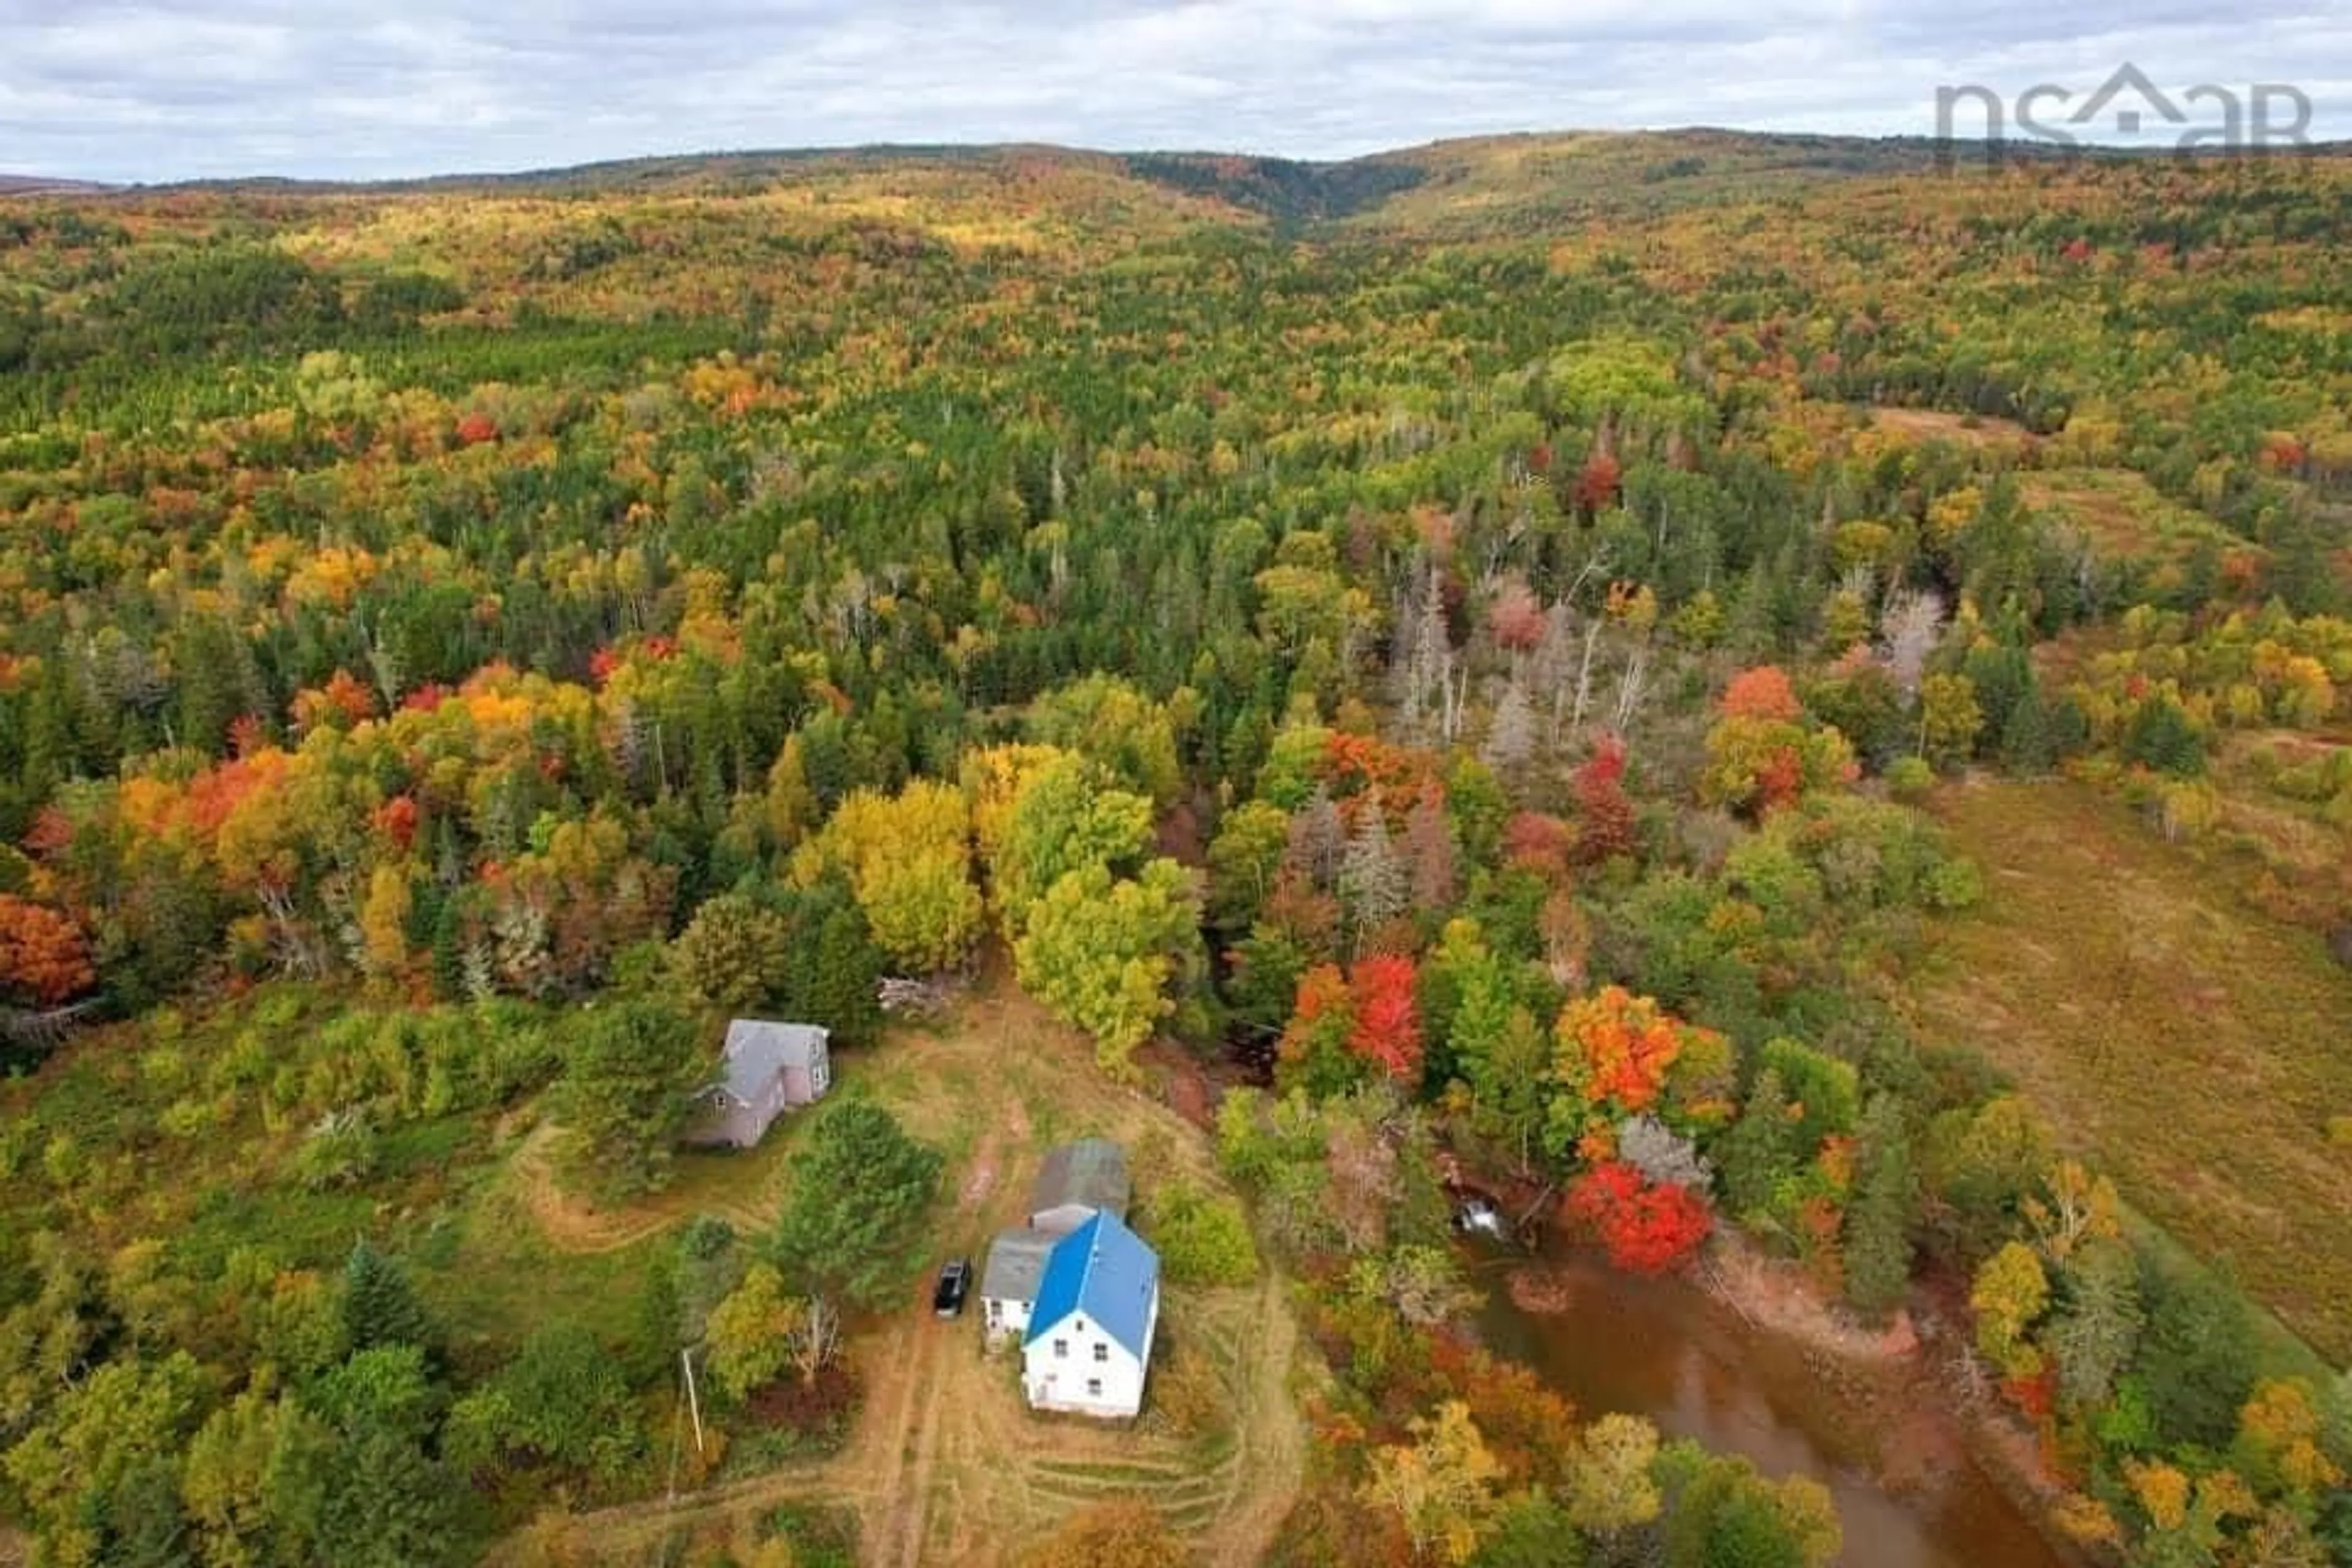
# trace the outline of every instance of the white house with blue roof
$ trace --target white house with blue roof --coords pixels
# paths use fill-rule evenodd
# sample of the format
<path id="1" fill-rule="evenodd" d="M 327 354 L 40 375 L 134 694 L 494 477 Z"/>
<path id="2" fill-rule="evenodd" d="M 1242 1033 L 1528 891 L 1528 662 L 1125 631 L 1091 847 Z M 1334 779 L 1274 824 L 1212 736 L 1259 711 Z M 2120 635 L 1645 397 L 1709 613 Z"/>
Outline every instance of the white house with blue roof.
<path id="1" fill-rule="evenodd" d="M 1099 1211 L 1055 1244 L 1045 1262 L 1024 1341 L 1024 1387 L 1032 1407 L 1108 1418 L 1132 1418 L 1139 1414 L 1160 1309 L 1159 1262 L 1155 1252 L 1111 1212 Z"/>

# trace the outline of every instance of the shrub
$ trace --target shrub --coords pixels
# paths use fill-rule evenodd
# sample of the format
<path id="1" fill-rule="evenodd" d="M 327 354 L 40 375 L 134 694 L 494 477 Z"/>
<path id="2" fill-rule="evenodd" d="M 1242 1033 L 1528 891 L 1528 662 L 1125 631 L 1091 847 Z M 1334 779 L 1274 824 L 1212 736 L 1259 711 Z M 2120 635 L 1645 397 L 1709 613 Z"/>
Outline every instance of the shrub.
<path id="1" fill-rule="evenodd" d="M 1236 1200 L 1204 1191 L 1188 1182 L 1176 1181 L 1159 1190 L 1149 1206 L 1148 1226 L 1166 1279 L 1179 1284 L 1238 1286 L 1250 1282 L 1259 1273 L 1260 1262 L 1245 1215 Z"/>
<path id="2" fill-rule="evenodd" d="M 1149 1390 L 1151 1411 L 1179 1436 L 1190 1441 L 1218 1432 L 1227 1422 L 1229 1411 L 1224 1391 L 1213 1366 L 1186 1341 L 1181 1339 L 1170 1345 L 1150 1376 Z"/>
<path id="3" fill-rule="evenodd" d="M 1884 777 L 1889 790 L 1897 798 L 1910 802 L 1923 795 L 1934 785 L 1935 772 L 1925 759 L 1910 753 L 1897 759 L 1887 767 Z"/>

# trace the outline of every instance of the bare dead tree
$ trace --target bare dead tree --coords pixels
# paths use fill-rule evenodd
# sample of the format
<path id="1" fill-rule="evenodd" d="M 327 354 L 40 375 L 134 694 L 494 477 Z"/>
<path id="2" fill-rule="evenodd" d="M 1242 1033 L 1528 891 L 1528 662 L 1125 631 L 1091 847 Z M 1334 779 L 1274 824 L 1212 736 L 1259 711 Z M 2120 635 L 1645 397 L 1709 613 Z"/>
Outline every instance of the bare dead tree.
<path id="1" fill-rule="evenodd" d="M 1621 736 L 1629 730 L 1646 694 L 1651 647 L 1648 638 L 1644 637 L 1633 647 L 1620 681 L 1612 727 Z"/>
<path id="2" fill-rule="evenodd" d="M 1504 692 L 1496 706 L 1486 740 L 1481 749 L 1482 760 L 1499 772 L 1508 773 L 1525 765 L 1532 754 L 1535 738 L 1533 720 L 1525 693 L 1517 680 L 1506 680 Z"/>
<path id="3" fill-rule="evenodd" d="M 1596 616 L 1588 622 L 1574 690 L 1573 712 L 1570 727 L 1571 732 L 1581 733 L 1591 692 L 1591 668 L 1602 626 L 1601 618 Z"/>
<path id="4" fill-rule="evenodd" d="M 1889 595 L 1879 621 L 1884 662 L 1899 687 L 1908 698 L 1916 698 L 1926 664 L 1941 637 L 1945 622 L 1945 607 L 1940 596 L 1929 589 L 1913 592 L 1900 591 Z"/>
<path id="5" fill-rule="evenodd" d="M 1395 614 L 1405 654 L 1395 668 L 1402 722 L 1412 734 L 1423 734 L 1432 697 L 1436 698 L 1440 728 L 1449 743 L 1453 737 L 1454 705 L 1449 697 L 1455 658 L 1445 621 L 1444 597 L 1434 560 L 1416 581 L 1409 583 L 1397 593 Z"/>
<path id="6" fill-rule="evenodd" d="M 837 1357 L 840 1341 L 839 1311 L 822 1295 L 811 1293 L 800 1310 L 793 1313 L 785 1338 L 788 1357 L 805 1384 L 810 1384 Z"/>
<path id="7" fill-rule="evenodd" d="M 1573 688 L 1572 674 L 1576 657 L 1575 612 L 1567 599 L 1553 603 L 1546 612 L 1545 631 L 1531 660 L 1529 676 L 1535 691 L 1546 700 L 1546 743 L 1556 746 L 1559 741 Z"/>

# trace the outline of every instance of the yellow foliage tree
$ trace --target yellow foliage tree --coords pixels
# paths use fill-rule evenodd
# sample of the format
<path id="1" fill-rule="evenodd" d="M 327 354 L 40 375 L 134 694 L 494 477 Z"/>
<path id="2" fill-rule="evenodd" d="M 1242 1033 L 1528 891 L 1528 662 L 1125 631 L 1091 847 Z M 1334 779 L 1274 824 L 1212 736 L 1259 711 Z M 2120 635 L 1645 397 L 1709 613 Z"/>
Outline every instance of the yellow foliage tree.
<path id="1" fill-rule="evenodd" d="M 1360 1489 L 1366 1502 L 1395 1511 L 1417 1556 L 1458 1565 L 1470 1561 L 1488 1528 L 1498 1504 L 1495 1485 L 1504 1472 L 1501 1463 L 1488 1450 L 1465 1402 L 1447 1401 L 1434 1416 L 1412 1421 L 1413 1444 L 1381 1447 L 1372 1456 L 1370 1475 Z"/>
<path id="2" fill-rule="evenodd" d="M 2041 1262 L 2032 1250 L 2020 1242 L 2011 1242 L 1993 1254 L 1977 1271 L 1969 1300 L 1977 1319 L 1977 1341 L 1979 1351 L 2011 1377 L 2031 1377 L 2042 1368 L 2042 1355 L 2027 1338 L 2032 1325 L 2049 1307 L 2049 1285 Z"/>

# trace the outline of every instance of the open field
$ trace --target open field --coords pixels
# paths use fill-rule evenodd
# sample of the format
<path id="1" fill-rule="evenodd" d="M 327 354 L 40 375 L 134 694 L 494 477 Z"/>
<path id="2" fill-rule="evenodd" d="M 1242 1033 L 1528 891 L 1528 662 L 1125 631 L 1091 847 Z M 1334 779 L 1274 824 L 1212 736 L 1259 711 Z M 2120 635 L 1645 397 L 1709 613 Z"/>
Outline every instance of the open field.
<path id="1" fill-rule="evenodd" d="M 1884 406 L 1868 411 L 1872 426 L 1918 441 L 1939 440 L 1977 448 L 2005 448 L 2021 451 L 2032 447 L 2037 437 L 2013 421 L 1988 416 L 1964 416 L 1927 409 Z"/>
<path id="2" fill-rule="evenodd" d="M 2116 559 L 2148 559 L 2174 563 L 2200 543 L 2222 550 L 2252 551 L 2255 548 L 2206 514 L 2164 496 L 2139 472 L 2120 468 L 2069 468 L 2028 472 L 2020 476 L 2020 494 L 2027 506 L 2078 529 L 2100 552 Z"/>
<path id="3" fill-rule="evenodd" d="M 1305 1436 L 1288 1391 L 1296 1337 L 1282 1280 L 1270 1275 L 1251 1289 L 1168 1291 L 1153 1375 L 1175 1354 L 1202 1356 L 1213 1373 L 1220 1410 L 1202 1431 L 1181 1435 L 1149 1409 L 1132 1431 L 1031 1415 L 1021 1401 L 1013 1355 L 983 1356 L 975 1317 L 943 1323 L 929 1314 L 925 1297 L 854 1337 L 847 1352 L 866 1384 L 866 1403 L 841 1454 L 684 1495 L 584 1514 L 562 1530 L 572 1547 L 599 1562 L 643 1562 L 659 1541 L 748 1543 L 754 1521 L 781 1503 L 807 1500 L 853 1508 L 860 1518 L 862 1559 L 888 1568 L 1004 1562 L 1078 1507 L 1126 1494 L 1147 1498 L 1213 1563 L 1255 1560 L 1298 1486 Z M 877 1051 L 841 1058 L 840 1092 L 871 1094 L 950 1156 L 939 1251 L 982 1258 L 988 1236 L 1018 1216 L 1042 1151 L 1056 1141 L 1095 1131 L 1124 1142 L 1141 1193 L 1173 1171 L 1216 1181 L 1202 1136 L 1151 1096 L 1110 1086 L 1094 1067 L 1087 1045 L 1010 993 L 972 1001 L 938 1035 L 900 1032 Z M 644 1240 L 696 1212 L 719 1212 L 745 1223 L 770 1212 L 789 1156 L 693 1157 L 672 1191 L 639 1209 L 587 1218 L 540 1182 L 527 1145 L 510 1177 L 540 1244 L 586 1257 Z"/>
<path id="4" fill-rule="evenodd" d="M 1985 872 L 1988 893 L 1980 910 L 1945 928 L 1935 973 L 1916 1006 L 1927 1038 L 1976 1047 L 2011 1077 L 2055 1125 L 2063 1142 L 2114 1174 L 2126 1200 L 2202 1256 L 2225 1265 L 2292 1330 L 2340 1365 L 2352 1350 L 2352 1148 L 2329 1140 L 2329 1119 L 2352 1115 L 2352 1058 L 2344 1036 L 2352 1016 L 2352 975 L 2332 963 L 2319 936 L 2248 910 L 2194 859 L 2134 823 L 2125 807 L 2074 784 L 1969 784 L 1943 792 L 1935 809 Z"/>

